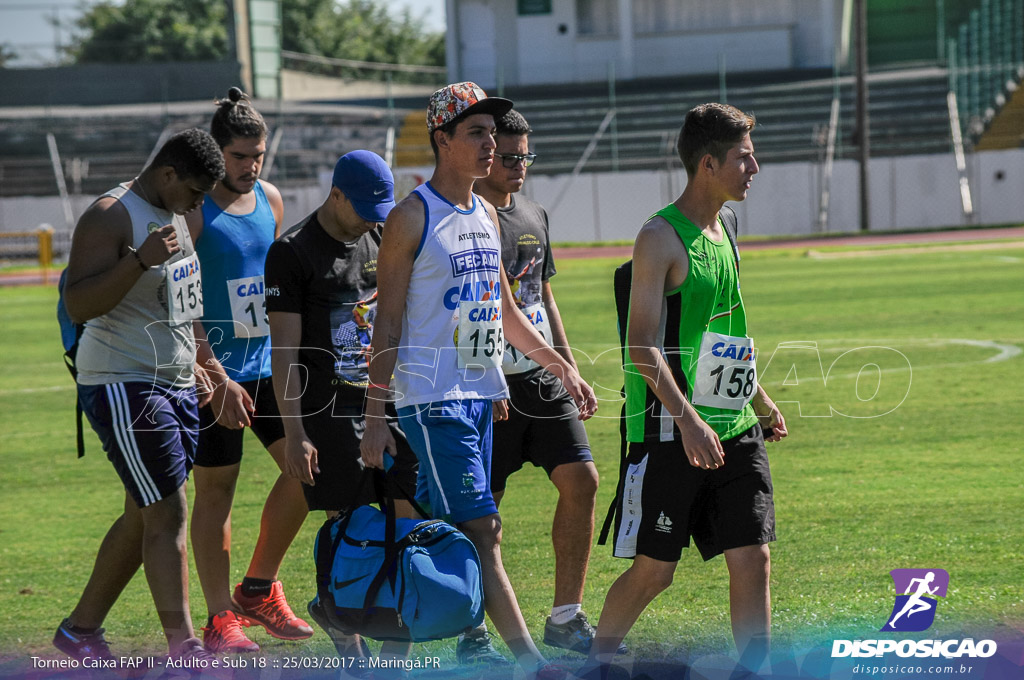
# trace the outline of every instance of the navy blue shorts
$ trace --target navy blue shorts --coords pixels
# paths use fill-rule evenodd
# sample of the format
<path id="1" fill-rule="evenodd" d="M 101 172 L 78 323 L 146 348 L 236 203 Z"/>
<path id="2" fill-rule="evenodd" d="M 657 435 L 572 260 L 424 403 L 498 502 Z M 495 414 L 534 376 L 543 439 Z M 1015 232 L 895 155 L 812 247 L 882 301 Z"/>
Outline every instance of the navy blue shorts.
<path id="1" fill-rule="evenodd" d="M 244 432 L 245 428 L 231 429 L 218 425 L 212 403 L 199 410 L 200 424 L 199 444 L 195 459 L 195 465 L 206 467 L 218 467 L 234 465 L 240 462 L 243 454 Z M 285 432 L 273 389 L 271 377 L 239 383 L 247 392 L 254 402 L 255 412 L 250 416 L 252 432 L 257 436 L 264 448 L 285 437 Z"/>
<path id="2" fill-rule="evenodd" d="M 125 382 L 102 385 L 78 385 L 78 395 L 84 412 L 100 440 L 125 488 L 139 507 L 146 507 L 175 493 L 186 481 L 193 464 L 197 445 L 199 422 L 195 387 L 177 390 L 154 384 L 139 382 Z"/>
<path id="3" fill-rule="evenodd" d="M 400 408 L 398 413 L 402 428 L 419 461 L 416 498 L 418 502 L 428 504 L 432 516 L 455 524 L 498 513 L 490 488 L 492 429 L 492 405 L 490 400 L 448 400 Z"/>
<path id="4" fill-rule="evenodd" d="M 493 493 L 504 491 L 508 477 L 522 468 L 526 461 L 543 468 L 550 477 L 555 468 L 563 464 L 593 460 L 585 428 L 578 418 L 579 412 L 573 400 L 558 378 L 546 371 L 540 370 L 525 378 L 508 380 L 509 394 L 509 420 L 494 422 L 493 455 L 491 477 L 491 489 Z"/>

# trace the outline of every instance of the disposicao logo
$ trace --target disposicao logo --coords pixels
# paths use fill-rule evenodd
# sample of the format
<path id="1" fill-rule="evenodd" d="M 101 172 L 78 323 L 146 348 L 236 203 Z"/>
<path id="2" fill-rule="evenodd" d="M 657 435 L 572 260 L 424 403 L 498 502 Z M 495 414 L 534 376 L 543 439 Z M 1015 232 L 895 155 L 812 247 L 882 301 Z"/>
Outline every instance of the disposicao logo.
<path id="1" fill-rule="evenodd" d="M 890 572 L 897 592 L 892 610 L 880 632 L 919 632 L 928 629 L 934 622 L 938 597 L 946 597 L 949 583 L 949 574 L 944 569 L 895 569 Z M 879 639 L 859 640 L 834 640 L 831 657 L 880 657 L 894 652 L 898 657 L 988 658 L 997 652 L 997 644 L 992 640 L 981 640 L 977 642 L 970 638 L 941 640 L 937 639 L 910 640 Z"/>
<path id="2" fill-rule="evenodd" d="M 919 632 L 928 629 L 934 621 L 937 604 L 937 597 L 946 597 L 949 581 L 949 573 L 942 569 L 894 569 L 890 573 L 895 585 L 897 594 L 892 612 L 881 631 Z"/>

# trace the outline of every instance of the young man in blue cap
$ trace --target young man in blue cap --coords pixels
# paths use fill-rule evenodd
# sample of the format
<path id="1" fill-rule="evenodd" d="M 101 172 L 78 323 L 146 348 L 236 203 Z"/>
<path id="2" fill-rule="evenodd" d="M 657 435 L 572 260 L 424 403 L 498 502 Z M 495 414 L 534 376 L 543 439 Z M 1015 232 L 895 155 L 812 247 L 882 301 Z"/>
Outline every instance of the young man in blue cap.
<path id="1" fill-rule="evenodd" d="M 450 519 L 474 542 L 481 558 L 486 610 L 528 680 L 565 677 L 564 671 L 547 663 L 531 638 L 501 560 L 501 520 L 490 489 L 492 401 L 508 397 L 501 366 L 505 339 L 560 378 L 577 405 L 580 419 L 587 419 L 597 407 L 593 391 L 566 360 L 550 347 L 517 309 L 502 267 L 498 217 L 492 205 L 473 193 L 474 180 L 487 176 L 495 159 L 495 120 L 511 110 L 512 101 L 489 97 L 472 82 L 448 85 L 431 95 L 426 122 L 437 164 L 431 179 L 402 201 L 388 217 L 379 254 L 381 276 L 362 451 L 366 466 L 382 467 L 383 453 L 397 450 L 384 416 L 392 374 L 400 420 L 420 463 L 418 500 L 428 501 L 432 515 Z"/>
<path id="2" fill-rule="evenodd" d="M 272 364 L 275 395 L 284 420 L 286 472 L 301 481 L 309 509 L 335 514 L 347 509 L 355 499 L 361 477 L 360 442 L 365 428 L 362 409 L 366 394 L 369 351 L 377 304 L 377 253 L 381 226 L 394 204 L 394 179 L 384 160 L 372 152 L 361 150 L 348 153 L 337 162 L 328 199 L 313 213 L 271 245 L 266 262 L 266 297 L 272 342 Z M 412 490 L 415 484 L 416 459 L 397 424 L 393 411 L 386 424 L 396 442 L 394 469 L 401 487 Z M 310 603 L 309 614 L 328 632 L 342 657 L 363 656 L 367 652 L 357 636 L 348 637 L 329 626 L 317 603 Z M 404 657 L 409 645 L 385 645 L 386 654 Z M 373 488 L 364 489 L 359 503 L 374 502 Z M 411 516 L 410 504 L 399 500 L 399 516 Z"/>

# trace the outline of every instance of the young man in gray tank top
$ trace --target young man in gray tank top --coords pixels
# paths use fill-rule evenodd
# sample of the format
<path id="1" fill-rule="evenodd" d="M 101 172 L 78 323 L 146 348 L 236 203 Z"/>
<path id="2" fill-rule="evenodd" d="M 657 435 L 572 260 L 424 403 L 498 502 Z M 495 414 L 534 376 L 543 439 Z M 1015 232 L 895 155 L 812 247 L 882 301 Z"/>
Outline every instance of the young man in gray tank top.
<path id="1" fill-rule="evenodd" d="M 211 136 L 196 128 L 172 136 L 141 175 L 97 199 L 80 219 L 74 233 L 64 294 L 67 311 L 75 322 L 87 324 L 77 353 L 78 391 L 83 409 L 126 488 L 124 512 L 112 525 L 99 548 L 93 571 L 78 604 L 58 628 L 53 641 L 58 649 L 75 658 L 113 658 L 99 626 L 139 567 L 143 566 L 171 655 L 209 665 L 210 655 L 194 635 L 189 608 L 185 486 L 194 456 L 198 429 L 192 321 L 202 313 L 201 283 L 194 249 L 182 215 L 200 206 L 204 196 L 224 174 L 223 156 Z"/>

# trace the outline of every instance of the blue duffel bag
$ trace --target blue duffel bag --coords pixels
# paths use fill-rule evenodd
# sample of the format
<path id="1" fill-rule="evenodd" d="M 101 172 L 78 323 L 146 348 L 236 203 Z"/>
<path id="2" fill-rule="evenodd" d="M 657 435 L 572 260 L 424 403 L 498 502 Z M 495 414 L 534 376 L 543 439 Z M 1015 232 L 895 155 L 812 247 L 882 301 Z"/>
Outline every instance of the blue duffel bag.
<path id="1" fill-rule="evenodd" d="M 359 490 L 372 476 L 382 510 L 366 505 L 355 507 L 323 524 L 317 535 L 314 552 L 317 569 L 318 599 L 331 624 L 347 634 L 358 634 L 375 639 L 417 642 L 452 637 L 481 623 L 484 615 L 482 578 L 479 557 L 473 543 L 454 527 L 440 520 L 396 519 L 394 511 L 394 490 L 411 501 L 420 516 L 427 516 L 391 478 L 378 470 L 366 469 Z"/>

